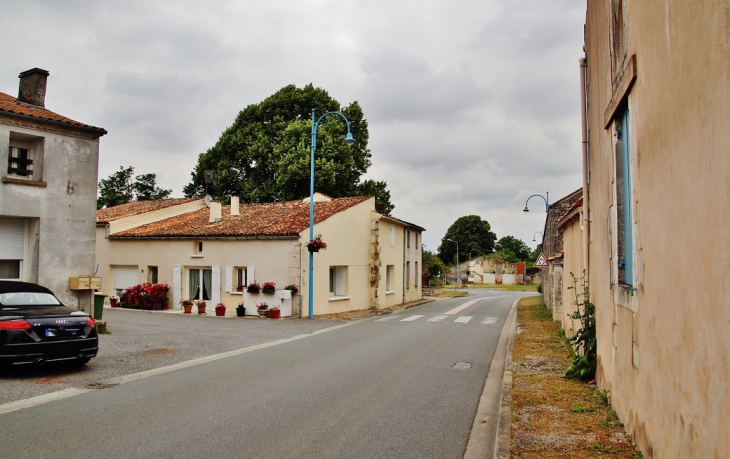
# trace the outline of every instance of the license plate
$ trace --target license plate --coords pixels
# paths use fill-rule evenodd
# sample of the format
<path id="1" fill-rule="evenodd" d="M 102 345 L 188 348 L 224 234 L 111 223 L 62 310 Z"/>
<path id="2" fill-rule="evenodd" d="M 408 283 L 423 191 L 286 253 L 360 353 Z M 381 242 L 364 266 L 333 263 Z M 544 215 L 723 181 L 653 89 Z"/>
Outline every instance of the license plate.
<path id="1" fill-rule="evenodd" d="M 78 336 L 80 330 L 76 329 L 45 329 L 45 337 L 49 337 L 70 336 Z"/>

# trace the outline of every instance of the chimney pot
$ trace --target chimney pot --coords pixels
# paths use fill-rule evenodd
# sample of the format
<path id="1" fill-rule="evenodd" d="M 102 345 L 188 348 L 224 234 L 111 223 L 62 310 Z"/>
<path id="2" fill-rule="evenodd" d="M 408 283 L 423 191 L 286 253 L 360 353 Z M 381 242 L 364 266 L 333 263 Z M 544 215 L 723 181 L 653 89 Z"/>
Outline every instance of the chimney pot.
<path id="1" fill-rule="evenodd" d="M 231 206 L 230 213 L 233 217 L 239 215 L 240 206 L 239 201 L 239 197 L 235 196 L 231 196 Z"/>
<path id="2" fill-rule="evenodd" d="M 19 86 L 18 101 L 45 108 L 45 100 L 48 71 L 38 68 L 34 68 L 20 73 L 19 76 L 20 81 Z"/>

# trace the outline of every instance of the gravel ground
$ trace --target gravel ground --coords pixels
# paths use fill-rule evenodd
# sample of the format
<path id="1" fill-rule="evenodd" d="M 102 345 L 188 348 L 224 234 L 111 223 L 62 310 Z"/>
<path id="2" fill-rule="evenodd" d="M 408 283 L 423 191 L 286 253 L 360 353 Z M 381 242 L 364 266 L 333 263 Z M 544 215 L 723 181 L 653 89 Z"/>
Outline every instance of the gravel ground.
<path id="1" fill-rule="evenodd" d="M 185 315 L 178 313 L 104 308 L 103 317 L 111 334 L 100 335 L 100 352 L 85 366 L 80 368 L 63 365 L 50 365 L 38 368 L 32 367 L 13 368 L 0 374 L 0 405 L 69 388 L 85 388 L 111 378 L 140 372 L 194 359 L 304 334 L 344 323 L 338 320 L 316 319 L 286 319 L 274 320 L 251 317 L 246 318 Z"/>

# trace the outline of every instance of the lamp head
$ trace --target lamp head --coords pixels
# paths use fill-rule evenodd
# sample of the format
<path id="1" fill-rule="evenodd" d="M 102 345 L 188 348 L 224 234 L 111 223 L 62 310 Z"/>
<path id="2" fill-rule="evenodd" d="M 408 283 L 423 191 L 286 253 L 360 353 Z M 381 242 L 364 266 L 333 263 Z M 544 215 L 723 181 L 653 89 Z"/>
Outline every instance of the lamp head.
<path id="1" fill-rule="evenodd" d="M 533 237 L 533 241 L 536 241 L 536 237 L 534 235 Z"/>
<path id="2" fill-rule="evenodd" d="M 355 140 L 350 132 L 348 132 L 345 139 L 344 138 L 344 143 L 349 146 L 353 145 L 355 142 Z"/>
<path id="3" fill-rule="evenodd" d="M 523 212 L 529 212 L 529 209 L 526 205 L 525 208 L 524 207 Z"/>

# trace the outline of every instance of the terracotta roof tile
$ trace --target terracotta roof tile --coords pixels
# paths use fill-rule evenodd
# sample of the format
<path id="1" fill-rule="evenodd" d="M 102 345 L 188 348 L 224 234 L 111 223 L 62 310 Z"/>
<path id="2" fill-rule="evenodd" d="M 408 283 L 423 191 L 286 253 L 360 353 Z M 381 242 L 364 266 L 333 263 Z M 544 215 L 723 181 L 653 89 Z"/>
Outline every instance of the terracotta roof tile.
<path id="1" fill-rule="evenodd" d="M 108 208 L 97 210 L 97 224 L 107 223 L 113 221 L 123 218 L 161 209 L 202 199 L 199 197 L 194 197 L 190 198 L 184 198 L 168 199 L 148 201 L 136 201 Z"/>
<path id="2" fill-rule="evenodd" d="M 230 206 L 222 206 L 222 220 L 209 224 L 210 209 L 206 208 L 113 234 L 109 238 L 155 238 L 198 237 L 202 238 L 219 237 L 256 237 L 297 236 L 300 232 L 309 227 L 309 204 L 298 200 L 278 203 L 254 204 L 243 204 L 239 206 L 239 216 L 230 216 Z M 315 207 L 315 223 L 321 222 L 333 215 L 368 200 L 369 196 L 337 198 L 329 202 L 316 202 Z"/>
<path id="3" fill-rule="evenodd" d="M 14 97 L 4 93 L 0 92 L 0 113 L 4 113 L 12 115 L 19 115 L 34 118 L 40 121 L 49 121 L 67 124 L 71 127 L 81 128 L 85 130 L 90 130 L 95 131 L 102 136 L 107 132 L 102 128 L 96 127 L 73 120 L 41 107 L 34 106 L 26 103 L 20 102 Z"/>

